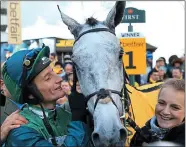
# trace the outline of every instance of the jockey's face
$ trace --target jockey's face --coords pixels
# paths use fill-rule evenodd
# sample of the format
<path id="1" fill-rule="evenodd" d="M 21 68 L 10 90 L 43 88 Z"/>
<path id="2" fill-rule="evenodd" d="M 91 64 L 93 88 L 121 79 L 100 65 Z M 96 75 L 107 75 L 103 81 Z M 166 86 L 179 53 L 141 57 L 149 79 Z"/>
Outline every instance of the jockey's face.
<path id="1" fill-rule="evenodd" d="M 50 66 L 49 66 L 43 70 L 43 71 L 38 74 L 34 80 L 34 82 L 36 85 L 39 91 L 40 91 L 44 98 L 44 103 L 56 102 L 56 100 L 64 96 L 64 93 L 61 87 L 61 81 L 62 81 L 61 77 L 60 77 L 54 72 Z"/>
<path id="2" fill-rule="evenodd" d="M 158 125 L 162 128 L 171 128 L 180 124 L 183 120 L 185 116 L 184 113 L 185 108 L 184 103 L 184 95 L 185 93 L 181 91 L 179 91 L 170 86 L 162 89 L 158 99 L 158 102 L 156 106 L 155 112 L 157 119 Z"/>

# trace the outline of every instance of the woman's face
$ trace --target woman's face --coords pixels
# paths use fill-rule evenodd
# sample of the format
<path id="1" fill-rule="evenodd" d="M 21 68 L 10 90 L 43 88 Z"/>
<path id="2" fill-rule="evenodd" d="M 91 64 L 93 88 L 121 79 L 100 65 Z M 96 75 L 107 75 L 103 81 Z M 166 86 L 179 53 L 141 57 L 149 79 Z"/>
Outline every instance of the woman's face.
<path id="1" fill-rule="evenodd" d="M 159 76 L 164 76 L 165 73 L 164 70 L 159 70 Z"/>
<path id="2" fill-rule="evenodd" d="M 165 62 L 162 60 L 160 61 L 159 62 L 159 66 L 165 66 Z"/>
<path id="3" fill-rule="evenodd" d="M 68 95 L 71 90 L 71 88 L 68 82 L 64 81 L 61 83 L 62 90 Z"/>
<path id="4" fill-rule="evenodd" d="M 184 113 L 185 106 L 184 105 L 184 95 L 185 93 L 181 91 L 175 90 L 173 87 L 169 86 L 170 87 L 163 88 L 159 96 L 157 105 L 156 106 L 155 110 L 155 114 L 157 118 L 158 125 L 162 128 L 171 128 L 180 124 L 183 120 L 185 116 Z"/>

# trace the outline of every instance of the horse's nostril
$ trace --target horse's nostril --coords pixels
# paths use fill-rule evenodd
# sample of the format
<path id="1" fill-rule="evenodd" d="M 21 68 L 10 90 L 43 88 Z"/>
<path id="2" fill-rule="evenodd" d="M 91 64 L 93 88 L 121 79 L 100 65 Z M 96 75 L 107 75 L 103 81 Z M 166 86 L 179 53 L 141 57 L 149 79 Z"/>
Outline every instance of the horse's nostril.
<path id="1" fill-rule="evenodd" d="M 100 141 L 99 134 L 97 133 L 93 133 L 92 136 L 92 140 L 94 144 L 94 146 L 99 146 L 100 145 Z"/>
<path id="2" fill-rule="evenodd" d="M 121 129 L 120 130 L 120 141 L 125 141 L 126 137 L 127 137 L 127 133 L 125 129 L 123 128 Z"/>

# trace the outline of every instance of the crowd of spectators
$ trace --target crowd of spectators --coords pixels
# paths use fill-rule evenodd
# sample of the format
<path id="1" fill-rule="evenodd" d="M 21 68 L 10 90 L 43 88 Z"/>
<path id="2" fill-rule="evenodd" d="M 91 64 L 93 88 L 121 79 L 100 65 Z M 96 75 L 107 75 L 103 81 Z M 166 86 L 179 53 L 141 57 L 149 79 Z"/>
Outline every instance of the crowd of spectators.
<path id="1" fill-rule="evenodd" d="M 184 56 L 179 58 L 177 55 L 173 55 L 169 57 L 168 64 L 164 57 L 159 57 L 156 61 L 156 63 L 154 67 L 152 65 L 152 55 L 147 53 L 147 67 L 146 74 L 140 75 L 140 79 L 138 82 L 139 85 L 152 84 L 158 82 L 162 82 L 170 78 L 183 79 L 185 79 L 185 53 Z"/>
<path id="2" fill-rule="evenodd" d="M 137 86 L 139 86 L 147 84 L 152 84 L 158 82 L 162 82 L 170 78 L 183 79 L 185 79 L 185 54 L 181 57 L 180 58 L 176 55 L 174 55 L 170 56 L 168 61 L 168 63 L 164 57 L 159 57 L 156 61 L 156 63 L 153 67 L 152 60 L 153 58 L 151 53 L 147 51 L 147 57 L 146 55 L 147 63 L 146 74 L 135 76 L 135 81 L 137 84 Z M 63 63 L 57 59 L 57 55 L 55 53 L 51 53 L 50 55 L 51 63 L 51 67 L 53 68 L 54 72 L 58 74 L 63 80 L 68 81 L 69 85 L 72 86 L 73 82 L 73 65 L 71 60 L 71 56 L 67 54 L 67 55 L 64 56 L 64 61 Z"/>

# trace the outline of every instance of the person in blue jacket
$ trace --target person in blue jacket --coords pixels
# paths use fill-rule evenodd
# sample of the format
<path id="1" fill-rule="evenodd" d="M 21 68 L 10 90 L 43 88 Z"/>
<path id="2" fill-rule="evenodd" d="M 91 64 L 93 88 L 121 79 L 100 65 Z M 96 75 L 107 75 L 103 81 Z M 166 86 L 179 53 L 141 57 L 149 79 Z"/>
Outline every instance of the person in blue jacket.
<path id="1" fill-rule="evenodd" d="M 29 50 L 22 50 L 15 53 L 6 61 L 4 65 L 2 70 L 2 74 L 3 80 L 14 101 L 19 104 L 23 104 L 21 108 L 20 114 L 27 119 L 28 123 L 22 125 L 18 128 L 16 128 L 10 131 L 5 143 L 5 146 L 66 146 L 64 147 L 73 146 L 87 146 L 88 140 L 88 130 L 85 119 L 86 113 L 86 105 L 84 97 L 82 94 L 73 89 L 71 95 L 69 95 L 69 102 L 71 113 L 67 111 L 60 107 L 56 107 L 56 100 L 64 96 L 64 92 L 62 91 L 61 84 L 62 79 L 55 73 L 50 66 L 50 62 L 49 58 L 50 50 L 48 46 L 44 46 L 40 48 Z"/>

